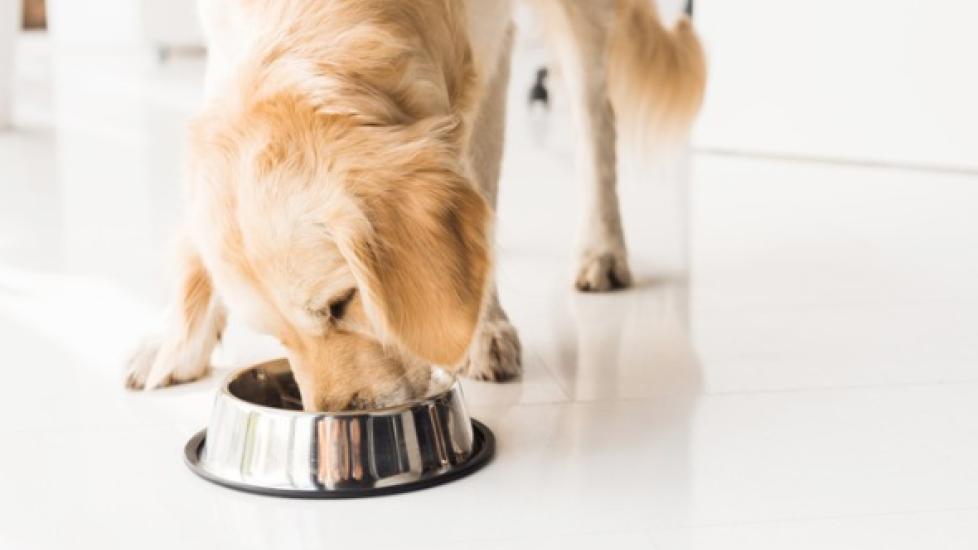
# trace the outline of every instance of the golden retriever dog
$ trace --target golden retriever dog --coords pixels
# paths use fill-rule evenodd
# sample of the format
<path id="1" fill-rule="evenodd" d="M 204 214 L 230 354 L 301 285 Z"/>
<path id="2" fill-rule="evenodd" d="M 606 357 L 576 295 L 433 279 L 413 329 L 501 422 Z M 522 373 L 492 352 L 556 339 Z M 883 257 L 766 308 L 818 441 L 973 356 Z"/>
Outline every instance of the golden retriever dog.
<path id="1" fill-rule="evenodd" d="M 188 202 L 177 285 L 164 332 L 146 343 L 128 364 L 127 385 L 149 389 L 195 380 L 205 374 L 229 312 L 283 342 L 307 411 L 394 404 L 426 390 L 431 364 L 480 379 L 503 380 L 520 374 L 520 340 L 500 305 L 492 281 L 492 224 L 503 141 L 505 102 L 512 39 L 511 2 L 503 0 L 202 0 L 200 5 L 209 51 L 204 106 L 191 124 Z M 584 200 L 577 289 L 599 292 L 629 285 L 630 279 L 616 193 L 616 135 L 681 133 L 697 111 L 703 91 L 704 63 L 700 47 L 687 19 L 667 29 L 648 0 L 531 0 L 552 39 L 572 104 Z"/>

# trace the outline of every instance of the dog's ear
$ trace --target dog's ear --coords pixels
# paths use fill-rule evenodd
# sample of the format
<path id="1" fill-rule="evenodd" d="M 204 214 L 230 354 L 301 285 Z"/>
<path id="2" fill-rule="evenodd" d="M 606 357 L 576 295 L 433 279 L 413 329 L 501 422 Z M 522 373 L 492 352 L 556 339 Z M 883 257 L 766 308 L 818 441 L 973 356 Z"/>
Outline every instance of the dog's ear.
<path id="1" fill-rule="evenodd" d="M 419 359 L 446 366 L 454 366 L 462 360 L 478 324 L 490 270 L 489 236 L 490 211 L 485 199 L 459 171 L 442 166 L 425 165 L 419 156 L 413 156 L 412 161 L 392 175 L 392 180 L 378 181 L 376 172 L 348 186 L 360 208 L 365 221 L 343 248 L 364 298 L 368 313 L 386 341 L 398 344 Z"/>

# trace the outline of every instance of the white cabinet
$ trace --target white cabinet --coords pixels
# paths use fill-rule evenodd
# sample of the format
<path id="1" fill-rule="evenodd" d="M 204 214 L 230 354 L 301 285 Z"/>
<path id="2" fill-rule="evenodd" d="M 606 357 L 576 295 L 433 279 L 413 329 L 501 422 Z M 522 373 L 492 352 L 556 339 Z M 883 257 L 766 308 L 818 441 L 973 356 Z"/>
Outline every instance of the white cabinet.
<path id="1" fill-rule="evenodd" d="M 203 42 L 196 11 L 196 0 L 48 0 L 49 26 L 55 46 L 145 46 L 174 48 L 201 47 Z"/>

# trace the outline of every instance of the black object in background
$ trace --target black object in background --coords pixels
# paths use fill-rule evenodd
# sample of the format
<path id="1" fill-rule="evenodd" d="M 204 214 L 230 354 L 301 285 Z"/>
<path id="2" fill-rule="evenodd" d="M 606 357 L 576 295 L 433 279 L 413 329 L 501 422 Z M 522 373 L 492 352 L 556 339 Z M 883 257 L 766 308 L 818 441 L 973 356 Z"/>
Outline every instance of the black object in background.
<path id="1" fill-rule="evenodd" d="M 531 106 L 538 101 L 542 103 L 545 107 L 549 107 L 549 93 L 544 82 L 548 74 L 548 70 L 546 67 L 542 67 L 537 70 L 535 82 L 529 93 L 529 102 Z"/>

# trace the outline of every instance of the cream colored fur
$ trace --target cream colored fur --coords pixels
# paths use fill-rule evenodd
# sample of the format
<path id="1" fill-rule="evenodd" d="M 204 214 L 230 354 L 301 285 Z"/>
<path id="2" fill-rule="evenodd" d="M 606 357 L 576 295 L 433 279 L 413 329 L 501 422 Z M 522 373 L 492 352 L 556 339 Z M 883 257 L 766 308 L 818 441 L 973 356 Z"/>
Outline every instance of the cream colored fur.
<path id="1" fill-rule="evenodd" d="M 505 379 L 519 374 L 520 342 L 497 299 L 491 280 L 491 229 L 501 153 L 512 34 L 509 2 L 494 0 L 203 0 L 200 5 L 210 50 L 205 105 L 192 124 L 187 238 L 182 258 L 182 273 L 166 331 L 134 355 L 127 380 L 130 386 L 152 388 L 202 377 L 223 326 L 225 309 L 284 343 L 307 410 L 319 410 L 388 404 L 409 397 L 427 385 L 427 366 L 434 363 L 484 379 Z M 673 32 L 661 27 L 653 10 L 628 0 L 533 0 L 548 23 L 571 86 L 585 209 L 578 288 L 599 291 L 630 283 L 615 189 L 615 112 L 628 112 L 635 132 L 682 132 L 700 102 L 703 75 L 701 52 L 686 22 Z"/>

